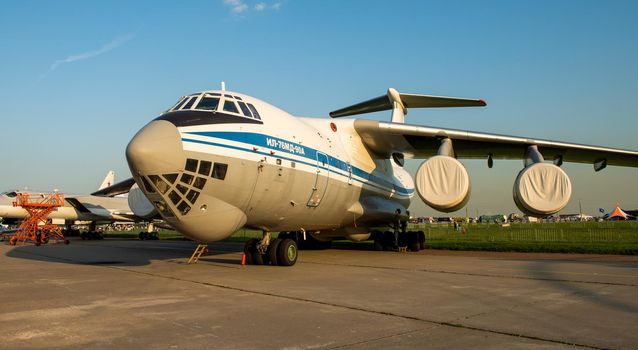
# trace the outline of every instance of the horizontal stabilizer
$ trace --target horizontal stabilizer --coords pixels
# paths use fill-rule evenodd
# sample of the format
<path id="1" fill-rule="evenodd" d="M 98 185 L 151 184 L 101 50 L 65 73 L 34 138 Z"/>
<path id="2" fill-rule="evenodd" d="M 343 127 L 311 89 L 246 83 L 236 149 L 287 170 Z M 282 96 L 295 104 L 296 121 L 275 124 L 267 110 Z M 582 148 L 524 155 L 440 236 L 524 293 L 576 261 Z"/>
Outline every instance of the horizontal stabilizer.
<path id="1" fill-rule="evenodd" d="M 125 180 L 108 187 L 102 189 L 97 191 L 90 194 L 94 196 L 111 197 L 129 192 L 130 188 L 135 184 L 134 178 L 130 178 Z"/>
<path id="2" fill-rule="evenodd" d="M 398 93 L 400 101 L 405 109 L 412 108 L 428 108 L 451 107 L 477 107 L 486 106 L 486 101 L 479 99 L 474 99 L 451 97 L 427 95 L 411 94 Z M 363 102 L 331 112 L 330 117 L 334 118 L 360 114 L 389 110 L 394 108 L 393 101 L 393 95 L 396 96 L 396 90 L 390 89 L 387 95 L 380 96 L 367 101 Z"/>

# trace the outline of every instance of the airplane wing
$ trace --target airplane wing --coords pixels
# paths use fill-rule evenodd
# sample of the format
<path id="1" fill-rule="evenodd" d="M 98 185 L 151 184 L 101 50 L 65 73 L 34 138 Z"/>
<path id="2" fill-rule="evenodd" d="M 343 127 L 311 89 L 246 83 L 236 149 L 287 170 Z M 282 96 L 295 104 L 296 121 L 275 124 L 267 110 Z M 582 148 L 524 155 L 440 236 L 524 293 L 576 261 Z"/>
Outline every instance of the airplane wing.
<path id="1" fill-rule="evenodd" d="M 380 156 L 390 157 L 394 153 L 402 153 L 408 158 L 424 158 L 436 155 L 442 138 L 448 138 L 452 140 L 455 154 L 458 158 L 473 159 L 487 159 L 490 154 L 493 159 L 524 159 L 529 145 L 536 145 L 541 154 L 547 159 L 553 159 L 557 162 L 569 162 L 594 164 L 596 170 L 600 170 L 607 165 L 638 167 L 638 151 L 602 147 L 571 143 L 521 137 L 424 126 L 384 122 L 362 119 L 357 119 L 354 123 L 354 127 L 368 148 Z"/>
<path id="2" fill-rule="evenodd" d="M 555 141 L 460 130 L 404 124 L 407 108 L 460 107 L 482 107 L 486 105 L 485 100 L 451 97 L 400 93 L 391 87 L 385 95 L 331 112 L 330 117 L 335 118 L 392 109 L 392 123 L 361 119 L 355 120 L 354 127 L 368 148 L 380 156 L 388 158 L 394 153 L 400 153 L 409 158 L 426 158 L 437 154 L 443 138 L 451 140 L 455 157 L 469 159 L 525 159 L 530 146 L 536 147 L 544 159 L 554 159 L 554 163 L 558 165 L 565 161 L 570 162 L 593 164 L 596 171 L 602 170 L 608 165 L 638 167 L 638 151 L 602 147 Z"/>

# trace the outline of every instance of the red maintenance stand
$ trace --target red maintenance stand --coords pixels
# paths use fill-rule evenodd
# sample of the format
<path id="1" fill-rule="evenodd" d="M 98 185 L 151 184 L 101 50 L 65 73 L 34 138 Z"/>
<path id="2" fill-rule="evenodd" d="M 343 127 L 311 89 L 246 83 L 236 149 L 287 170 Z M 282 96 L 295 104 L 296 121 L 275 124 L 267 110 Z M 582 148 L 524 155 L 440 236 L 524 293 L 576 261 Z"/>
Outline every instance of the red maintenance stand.
<path id="1" fill-rule="evenodd" d="M 51 223 L 47 216 L 57 208 L 64 204 L 64 198 L 62 194 L 56 193 L 37 195 L 31 195 L 27 193 L 17 193 L 16 199 L 13 203 L 14 208 L 18 206 L 24 208 L 29 214 L 20 225 L 15 235 L 10 239 L 9 244 L 14 245 L 30 240 L 37 245 L 48 243 L 50 238 L 64 241 L 65 245 L 69 243 L 58 226 Z"/>

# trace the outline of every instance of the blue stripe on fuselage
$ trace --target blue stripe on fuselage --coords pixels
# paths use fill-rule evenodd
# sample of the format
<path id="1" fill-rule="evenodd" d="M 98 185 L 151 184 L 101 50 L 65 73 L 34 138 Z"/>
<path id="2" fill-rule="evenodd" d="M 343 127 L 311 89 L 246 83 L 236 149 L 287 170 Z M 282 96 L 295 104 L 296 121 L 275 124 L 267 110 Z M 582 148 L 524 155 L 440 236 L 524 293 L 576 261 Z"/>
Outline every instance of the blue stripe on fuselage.
<path id="1" fill-rule="evenodd" d="M 300 162 L 310 166 L 317 166 L 317 154 L 326 154 L 310 147 L 304 146 L 298 143 L 279 138 L 257 133 L 235 132 L 185 132 L 188 134 L 221 139 L 249 144 L 274 149 L 311 160 L 314 163 Z M 369 182 L 353 179 L 359 182 L 377 187 L 387 191 L 391 188 L 403 195 L 409 195 L 413 193 L 414 189 L 405 188 L 397 185 L 385 179 L 367 172 L 357 167 L 350 165 L 353 175 L 363 178 Z M 327 155 L 328 163 L 331 168 L 321 167 L 325 170 L 348 177 L 348 163 L 344 162 L 339 159 Z M 270 153 L 255 151 L 240 147 L 225 144 L 192 139 L 182 138 L 182 141 L 195 143 L 206 144 L 256 153 L 272 156 Z M 287 160 L 301 162 L 296 159 L 277 156 Z M 338 169 L 346 173 L 345 174 L 333 170 Z"/>

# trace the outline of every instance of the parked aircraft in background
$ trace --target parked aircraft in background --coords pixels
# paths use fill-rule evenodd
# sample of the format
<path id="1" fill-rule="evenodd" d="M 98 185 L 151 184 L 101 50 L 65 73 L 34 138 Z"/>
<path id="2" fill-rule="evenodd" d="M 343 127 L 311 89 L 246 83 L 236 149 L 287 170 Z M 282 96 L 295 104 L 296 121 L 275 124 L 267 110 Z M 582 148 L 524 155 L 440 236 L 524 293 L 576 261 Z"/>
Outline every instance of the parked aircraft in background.
<path id="1" fill-rule="evenodd" d="M 98 189 L 99 190 L 109 187 L 113 185 L 115 180 L 115 173 L 113 170 L 109 170 L 111 171 L 108 171 L 106 176 L 101 184 Z"/>
<path id="2" fill-rule="evenodd" d="M 467 171 L 457 158 L 485 159 L 490 168 L 494 159 L 522 159 L 523 167 L 514 184 L 513 197 L 519 209 L 529 215 L 546 216 L 558 212 L 569 202 L 572 182 L 560 167 L 563 162 L 591 163 L 597 172 L 609 165 L 638 167 L 638 152 L 537 139 L 405 124 L 408 108 L 486 106 L 483 100 L 400 93 L 391 88 L 385 95 L 329 113 L 334 118 L 385 110 L 392 110 L 391 122 L 357 119 L 300 118 L 248 95 L 226 91 L 222 84 L 222 90 L 198 92 L 181 98 L 178 103 L 142 128 L 128 144 L 126 155 L 134 180 L 165 221 L 185 235 L 201 241 L 222 240 L 243 227 L 264 230 L 263 240 L 248 242 L 245 249 L 255 264 L 271 262 L 275 265 L 293 265 L 297 258 L 297 242 L 289 238 L 309 235 L 316 240 L 327 241 L 344 237 L 355 241 L 369 239 L 373 227 L 384 226 L 392 222 L 397 208 L 404 214 L 416 192 L 429 207 L 448 213 L 462 208 L 470 197 L 470 181 Z M 425 158 L 414 179 L 403 168 L 404 158 Z M 121 193 L 133 184 L 133 179 L 102 191 L 102 195 Z M 412 246 L 419 237 L 412 233 L 407 239 Z M 282 232 L 277 239 L 271 238 L 271 232 Z"/>
<path id="3" fill-rule="evenodd" d="M 90 231 L 95 231 L 95 225 L 98 223 L 104 223 L 118 221 L 140 221 L 152 217 L 141 217 L 133 213 L 129 206 L 127 197 L 118 197 L 108 198 L 100 196 L 86 195 L 73 195 L 65 194 L 64 199 L 64 205 L 53 211 L 48 217 L 56 224 L 65 225 L 69 226 L 78 221 L 91 223 L 91 227 Z M 15 224 L 27 216 L 27 211 L 21 207 L 13 205 L 17 193 L 29 193 L 32 199 L 40 196 L 44 196 L 44 192 L 25 190 L 13 190 L 4 192 L 0 194 L 0 218 L 2 218 L 4 224 Z M 99 188 L 99 191 L 112 185 L 116 176 L 113 171 L 109 171 Z M 153 209 L 152 205 L 147 201 L 148 206 Z"/>

